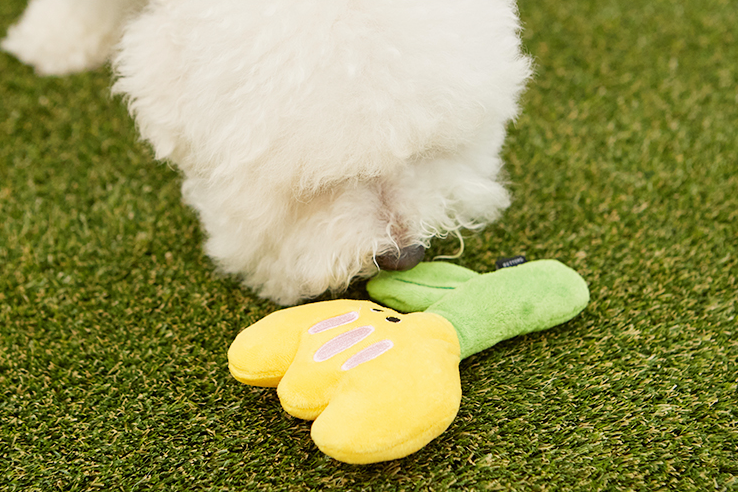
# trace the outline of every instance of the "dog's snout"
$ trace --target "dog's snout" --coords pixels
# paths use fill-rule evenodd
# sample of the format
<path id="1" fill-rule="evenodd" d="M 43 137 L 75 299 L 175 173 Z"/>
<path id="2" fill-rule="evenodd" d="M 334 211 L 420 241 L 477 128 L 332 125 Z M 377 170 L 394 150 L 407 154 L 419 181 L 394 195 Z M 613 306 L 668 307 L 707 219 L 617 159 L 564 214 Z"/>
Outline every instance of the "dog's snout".
<path id="1" fill-rule="evenodd" d="M 401 248 L 399 252 L 395 251 L 388 252 L 376 257 L 377 263 L 381 270 L 401 271 L 408 270 L 416 266 L 419 262 L 423 260 L 425 253 L 425 248 L 421 245 L 413 245 Z"/>

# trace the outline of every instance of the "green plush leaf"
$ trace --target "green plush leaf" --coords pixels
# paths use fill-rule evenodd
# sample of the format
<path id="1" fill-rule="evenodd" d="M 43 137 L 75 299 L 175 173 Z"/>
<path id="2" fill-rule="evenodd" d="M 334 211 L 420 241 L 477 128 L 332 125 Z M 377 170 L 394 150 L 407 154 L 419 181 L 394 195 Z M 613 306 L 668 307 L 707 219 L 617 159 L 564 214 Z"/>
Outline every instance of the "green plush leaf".
<path id="1" fill-rule="evenodd" d="M 427 262 L 419 264 L 411 270 L 400 272 L 394 272 L 384 271 L 367 283 L 367 290 L 372 298 L 387 306 L 400 311 L 409 312 L 423 311 L 454 289 L 468 281 L 479 276 L 476 272 L 457 265 L 445 262 Z"/>

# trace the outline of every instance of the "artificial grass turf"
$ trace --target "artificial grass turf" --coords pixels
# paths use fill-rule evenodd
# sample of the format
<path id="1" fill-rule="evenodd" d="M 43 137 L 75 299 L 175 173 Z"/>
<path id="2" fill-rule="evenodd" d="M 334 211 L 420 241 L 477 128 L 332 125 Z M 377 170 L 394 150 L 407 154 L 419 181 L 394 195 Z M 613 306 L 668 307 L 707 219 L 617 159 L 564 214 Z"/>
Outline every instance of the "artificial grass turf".
<path id="1" fill-rule="evenodd" d="M 11 57 L 0 53 L 0 433 L 0 487 L 4 490 L 381 490 L 506 489 L 529 490 L 738 490 L 736 294 L 738 220 L 738 54 L 736 9 L 732 1 L 520 1 L 526 47 L 536 60 L 538 72 L 524 98 L 522 117 L 511 127 L 505 155 L 515 202 L 497 224 L 466 240 L 466 253 L 458 263 L 481 272 L 492 270 L 496 256 L 524 253 L 531 258 L 557 258 L 578 270 L 589 282 L 593 300 L 581 317 L 550 331 L 510 340 L 466 360 L 460 365 L 464 395 L 459 415 L 447 432 L 418 453 L 398 461 L 368 466 L 347 466 L 323 456 L 309 440 L 309 424 L 285 415 L 273 391 L 240 386 L 227 373 L 225 351 L 240 329 L 276 308 L 216 274 L 201 249 L 202 234 L 194 214 L 180 203 L 178 174 L 154 161 L 148 148 L 140 143 L 120 101 L 110 97 L 107 70 L 62 78 L 39 78 Z M 5 0 L 0 6 L 0 33 L 22 13 L 23 1 Z M 454 241 L 437 242 L 433 252 L 454 252 Z M 364 296 L 363 286 L 357 283 L 348 295 Z"/>

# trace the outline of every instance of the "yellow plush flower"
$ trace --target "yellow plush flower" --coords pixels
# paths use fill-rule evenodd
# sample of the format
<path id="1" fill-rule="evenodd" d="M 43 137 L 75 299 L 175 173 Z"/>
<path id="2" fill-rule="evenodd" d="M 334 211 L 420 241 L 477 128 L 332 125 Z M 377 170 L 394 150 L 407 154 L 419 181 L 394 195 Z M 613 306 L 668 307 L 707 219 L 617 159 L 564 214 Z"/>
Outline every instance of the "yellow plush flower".
<path id="1" fill-rule="evenodd" d="M 339 300 L 310 304 L 275 312 L 240 333 L 228 351 L 230 371 L 238 381 L 257 386 L 276 386 L 283 408 L 294 417 L 315 420 L 310 433 L 318 447 L 329 456 L 348 463 L 370 463 L 403 457 L 421 448 L 448 428 L 459 409 L 461 394 L 458 366 L 460 359 L 486 349 L 503 340 L 525 333 L 546 329 L 573 318 L 589 303 L 587 283 L 574 271 L 555 260 L 540 260 L 482 275 L 452 264 L 424 263 L 407 272 L 383 273 L 369 282 L 367 289 L 372 297 L 398 309 L 421 312 L 402 314 L 369 301 Z"/>
<path id="2" fill-rule="evenodd" d="M 444 431 L 454 419 L 460 405 L 461 393 L 459 374 L 460 349 L 454 327 L 441 316 L 425 313 L 402 314 L 368 301 L 336 300 L 294 307 L 273 313 L 241 332 L 232 344 L 228 354 L 230 371 L 237 380 L 254 386 L 276 386 L 284 410 L 298 418 L 314 420 L 311 435 L 318 447 L 329 456 L 348 463 L 369 463 L 403 457 L 421 448 Z"/>

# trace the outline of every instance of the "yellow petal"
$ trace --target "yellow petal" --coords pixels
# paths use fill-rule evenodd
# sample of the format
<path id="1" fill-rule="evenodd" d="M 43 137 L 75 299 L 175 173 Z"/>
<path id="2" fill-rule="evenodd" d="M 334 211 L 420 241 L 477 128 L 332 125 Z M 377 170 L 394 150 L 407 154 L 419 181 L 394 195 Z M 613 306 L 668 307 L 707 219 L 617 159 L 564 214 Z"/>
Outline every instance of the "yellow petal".
<path id="1" fill-rule="evenodd" d="M 318 447 L 328 455 L 347 463 L 370 463 L 403 457 L 421 448 L 444 431 L 453 420 L 460 406 L 461 392 L 459 374 L 460 348 L 454 327 L 441 316 L 425 313 L 401 314 L 368 301 L 339 300 L 305 305 L 277 312 L 256 323 L 239 335 L 229 351 L 229 366 L 234 376 L 240 381 L 263 386 L 279 384 L 277 390 L 284 410 L 298 418 L 315 419 L 311 434 Z"/>

